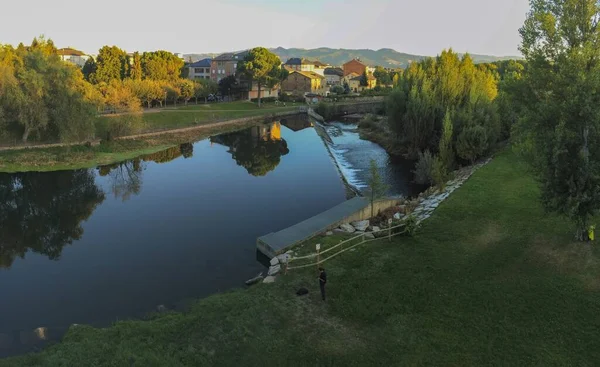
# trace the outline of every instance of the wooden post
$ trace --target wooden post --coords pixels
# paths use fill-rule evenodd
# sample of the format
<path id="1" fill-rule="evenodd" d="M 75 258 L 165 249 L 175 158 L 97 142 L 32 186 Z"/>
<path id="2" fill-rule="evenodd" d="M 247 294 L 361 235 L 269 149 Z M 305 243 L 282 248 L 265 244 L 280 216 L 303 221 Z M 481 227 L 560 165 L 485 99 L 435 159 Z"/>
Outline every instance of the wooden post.
<path id="1" fill-rule="evenodd" d="M 317 258 L 317 269 L 320 265 L 320 244 L 316 244 Z"/>
<path id="2" fill-rule="evenodd" d="M 392 218 L 388 219 L 388 238 L 391 243 L 391 235 L 392 223 L 392 219 L 390 219 Z"/>

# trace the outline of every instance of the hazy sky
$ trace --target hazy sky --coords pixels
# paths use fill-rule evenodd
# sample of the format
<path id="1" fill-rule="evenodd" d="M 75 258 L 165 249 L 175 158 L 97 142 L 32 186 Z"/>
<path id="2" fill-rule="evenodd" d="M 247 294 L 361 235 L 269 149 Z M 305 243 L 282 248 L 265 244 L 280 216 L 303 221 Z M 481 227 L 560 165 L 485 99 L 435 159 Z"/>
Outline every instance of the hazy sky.
<path id="1" fill-rule="evenodd" d="M 52 39 L 58 47 L 70 46 L 94 54 L 103 44 L 116 45 L 128 51 L 144 51 L 160 49 L 185 53 L 218 52 L 250 48 L 255 46 L 313 48 L 320 47 L 343 48 L 391 48 L 402 52 L 424 55 L 436 55 L 444 48 L 452 47 L 456 51 L 495 55 L 518 55 L 519 34 L 518 29 L 523 23 L 528 7 L 528 0 L 276 0 L 206 0 L 185 1 L 151 0 L 106 0 L 90 2 L 82 0 L 6 0 L 0 7 L 0 43 L 29 43 L 33 37 L 43 34 Z"/>

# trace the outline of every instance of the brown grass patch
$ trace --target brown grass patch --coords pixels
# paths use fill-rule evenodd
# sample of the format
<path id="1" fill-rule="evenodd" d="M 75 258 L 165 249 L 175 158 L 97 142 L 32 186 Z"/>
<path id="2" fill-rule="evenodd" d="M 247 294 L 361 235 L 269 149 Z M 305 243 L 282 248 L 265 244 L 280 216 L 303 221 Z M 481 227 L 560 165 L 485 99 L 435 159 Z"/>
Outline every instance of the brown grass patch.
<path id="1" fill-rule="evenodd" d="M 556 242 L 542 236 L 537 236 L 534 240 L 531 249 L 531 258 L 541 263 L 552 266 L 557 271 L 563 274 L 575 276 L 583 282 L 588 289 L 593 290 L 600 290 L 600 260 L 598 246 L 597 242 L 572 242 L 565 244 L 556 244 Z"/>
<path id="2" fill-rule="evenodd" d="M 492 222 L 487 225 L 482 233 L 477 236 L 475 243 L 480 246 L 486 247 L 497 244 L 503 239 L 504 235 L 501 228 L 499 224 L 495 222 Z"/>

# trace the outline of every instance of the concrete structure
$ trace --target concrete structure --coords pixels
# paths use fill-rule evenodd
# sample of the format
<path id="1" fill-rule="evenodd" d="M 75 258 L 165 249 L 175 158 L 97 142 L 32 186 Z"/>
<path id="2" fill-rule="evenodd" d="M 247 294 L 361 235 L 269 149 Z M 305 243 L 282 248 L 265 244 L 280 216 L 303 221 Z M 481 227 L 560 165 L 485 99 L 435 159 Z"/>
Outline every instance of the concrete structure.
<path id="1" fill-rule="evenodd" d="M 71 48 L 62 48 L 57 50 L 58 54 L 62 61 L 68 62 L 82 68 L 90 57 L 81 51 Z"/>
<path id="2" fill-rule="evenodd" d="M 206 59 L 200 60 L 194 63 L 187 65 L 189 70 L 188 77 L 190 79 L 211 79 L 211 59 L 207 58 Z"/>
<path id="3" fill-rule="evenodd" d="M 282 91 L 293 94 L 302 95 L 309 93 L 321 94 L 325 93 L 324 84 L 325 77 L 314 72 L 294 71 L 289 74 L 286 80 L 282 81 L 281 87 Z"/>
<path id="4" fill-rule="evenodd" d="M 344 64 L 343 67 L 344 76 L 354 73 L 360 75 L 366 70 L 368 74 L 372 74 L 374 72 L 375 68 L 371 66 L 369 66 L 365 64 L 358 59 L 353 59 Z"/>
<path id="5" fill-rule="evenodd" d="M 268 234 L 257 239 L 257 249 L 270 258 L 272 258 L 283 253 L 302 242 L 314 237 L 330 229 L 337 228 L 340 224 L 367 219 L 371 216 L 371 208 L 369 200 L 363 197 L 355 197 L 313 217 L 282 230 L 278 232 Z M 398 199 L 385 199 L 376 201 L 373 208 L 375 213 L 397 204 Z"/>
<path id="6" fill-rule="evenodd" d="M 222 54 L 212 59 L 211 64 L 211 73 L 210 77 L 213 81 L 218 82 L 222 79 L 235 74 L 237 69 L 237 64 L 244 59 L 244 57 L 248 54 L 248 50 L 240 52 L 234 53 L 228 53 Z"/>

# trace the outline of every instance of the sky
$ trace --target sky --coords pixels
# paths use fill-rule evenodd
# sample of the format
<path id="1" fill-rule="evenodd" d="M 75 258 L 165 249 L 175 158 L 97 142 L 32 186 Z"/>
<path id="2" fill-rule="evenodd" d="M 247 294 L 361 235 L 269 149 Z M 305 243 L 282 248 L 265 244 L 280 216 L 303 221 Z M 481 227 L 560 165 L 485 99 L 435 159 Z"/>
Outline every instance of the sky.
<path id="1" fill-rule="evenodd" d="M 499 56 L 519 55 L 518 46 L 520 42 L 518 31 L 524 21 L 529 7 L 528 0 L 232 0 L 167 1 L 163 0 L 107 0 L 92 2 L 77 0 L 29 0 L 25 1 L 6 1 L 0 8 L 0 43 L 17 45 L 20 41 L 27 44 L 35 37 L 41 35 L 51 38 L 58 47 L 73 47 L 94 55 L 102 45 L 116 45 L 129 52 L 161 49 L 184 53 L 213 53 L 240 50 L 258 46 L 296 48 L 365 48 L 370 49 L 391 48 L 404 53 L 433 56 L 450 47 L 456 51 Z"/>

